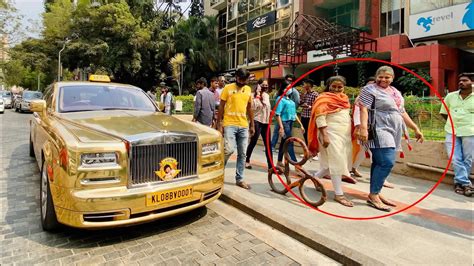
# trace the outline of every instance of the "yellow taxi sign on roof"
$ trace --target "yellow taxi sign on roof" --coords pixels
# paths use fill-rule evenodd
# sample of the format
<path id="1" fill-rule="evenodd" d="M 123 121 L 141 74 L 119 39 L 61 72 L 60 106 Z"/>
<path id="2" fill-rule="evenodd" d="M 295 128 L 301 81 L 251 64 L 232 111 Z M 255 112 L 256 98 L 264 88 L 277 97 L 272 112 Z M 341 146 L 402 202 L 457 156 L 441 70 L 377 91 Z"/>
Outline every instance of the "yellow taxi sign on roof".
<path id="1" fill-rule="evenodd" d="M 111 81 L 109 77 L 110 76 L 104 75 L 90 75 L 89 77 L 89 81 L 98 82 L 111 82 Z"/>

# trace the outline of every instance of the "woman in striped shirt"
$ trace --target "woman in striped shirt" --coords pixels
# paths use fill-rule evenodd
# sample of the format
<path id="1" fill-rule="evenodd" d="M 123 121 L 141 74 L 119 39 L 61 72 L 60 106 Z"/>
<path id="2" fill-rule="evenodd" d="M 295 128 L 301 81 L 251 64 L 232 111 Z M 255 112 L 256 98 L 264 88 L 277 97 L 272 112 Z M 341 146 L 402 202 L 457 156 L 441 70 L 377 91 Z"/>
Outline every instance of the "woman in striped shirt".
<path id="1" fill-rule="evenodd" d="M 406 131 L 406 126 L 414 130 L 417 141 L 423 142 L 424 138 L 421 132 L 405 111 L 403 97 L 399 91 L 390 85 L 393 81 L 394 77 L 394 72 L 392 68 L 388 66 L 382 66 L 376 72 L 376 83 L 367 85 L 362 89 L 359 97 L 360 101 L 360 122 L 359 131 L 356 133 L 361 141 L 365 143 L 372 153 L 372 162 L 370 174 L 370 193 L 368 197 L 367 202 L 370 206 L 383 211 L 392 211 L 389 206 L 396 207 L 395 203 L 387 199 L 380 194 L 384 183 L 395 163 L 395 151 L 401 151 L 401 142 L 402 136 Z"/>

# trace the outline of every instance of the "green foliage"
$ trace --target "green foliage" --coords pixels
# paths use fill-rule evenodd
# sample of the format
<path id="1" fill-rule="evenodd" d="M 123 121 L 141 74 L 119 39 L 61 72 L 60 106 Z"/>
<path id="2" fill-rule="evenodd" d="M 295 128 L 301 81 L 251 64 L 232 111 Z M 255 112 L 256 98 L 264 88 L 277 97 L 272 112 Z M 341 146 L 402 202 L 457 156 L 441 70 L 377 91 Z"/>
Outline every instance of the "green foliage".
<path id="1" fill-rule="evenodd" d="M 397 79 L 397 83 L 401 85 L 399 88 L 404 94 L 411 94 L 419 96 L 427 96 L 430 94 L 428 86 L 421 80 L 412 74 L 405 71 L 403 71 L 402 75 Z M 412 70 L 423 78 L 428 82 L 431 82 L 432 78 L 426 70 L 422 69 Z"/>
<path id="2" fill-rule="evenodd" d="M 171 87 L 177 87 L 177 82 L 173 78 L 167 62 L 178 53 L 183 53 L 187 59 L 184 68 L 183 87 L 187 88 L 191 82 L 202 76 L 209 77 L 224 69 L 225 62 L 217 47 L 217 17 L 194 17 L 179 20 L 174 26 L 168 27 L 164 20 L 165 14 L 154 6 L 155 0 L 96 0 L 101 5 L 91 6 L 91 0 L 78 0 L 75 6 L 71 0 L 45 0 L 46 11 L 43 15 L 44 27 L 41 38 L 36 40 L 27 40 L 13 48 L 12 60 L 18 60 L 27 71 L 42 73 L 42 82 L 52 82 L 57 75 L 58 63 L 58 52 L 68 38 L 65 49 L 61 54 L 61 63 L 64 69 L 63 79 L 73 78 L 72 72 L 83 71 L 87 73 L 104 72 L 110 75 L 114 81 L 132 84 L 148 90 L 153 88 L 163 80 Z M 25 75 L 17 75 L 21 78 L 10 78 L 18 84 L 24 84 Z M 11 70 L 19 65 L 11 65 Z"/>
<path id="3" fill-rule="evenodd" d="M 189 12 L 189 16 L 192 17 L 203 17 L 204 13 L 204 8 L 203 1 L 201 0 L 192 0 L 191 8 Z"/>
<path id="4" fill-rule="evenodd" d="M 194 110 L 194 96 L 192 95 L 182 95 L 180 96 L 174 96 L 176 102 L 177 101 L 182 101 L 183 103 L 183 113 L 192 113 Z"/>

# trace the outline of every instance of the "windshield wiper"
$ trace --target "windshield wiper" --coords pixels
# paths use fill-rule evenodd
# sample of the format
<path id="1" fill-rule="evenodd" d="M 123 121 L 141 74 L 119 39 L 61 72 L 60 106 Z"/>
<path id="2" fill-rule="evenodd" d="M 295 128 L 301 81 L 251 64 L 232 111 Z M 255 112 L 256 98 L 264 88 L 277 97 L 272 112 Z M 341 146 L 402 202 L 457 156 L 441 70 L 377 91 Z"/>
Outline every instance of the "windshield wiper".
<path id="1" fill-rule="evenodd" d="M 123 108 L 117 107 L 108 107 L 110 108 L 106 108 L 96 109 L 99 110 L 140 110 L 136 108 L 129 108 L 121 107 Z"/>
<path id="2" fill-rule="evenodd" d="M 66 111 L 62 111 L 62 113 L 79 112 L 91 111 L 95 111 L 97 110 L 85 109 L 81 109 L 77 110 L 72 110 Z"/>

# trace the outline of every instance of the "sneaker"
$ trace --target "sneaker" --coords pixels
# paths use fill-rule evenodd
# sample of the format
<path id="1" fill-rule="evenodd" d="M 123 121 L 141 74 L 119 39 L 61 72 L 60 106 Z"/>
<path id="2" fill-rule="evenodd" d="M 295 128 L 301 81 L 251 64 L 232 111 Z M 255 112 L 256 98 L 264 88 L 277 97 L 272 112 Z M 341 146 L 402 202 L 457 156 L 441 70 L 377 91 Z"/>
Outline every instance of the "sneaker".
<path id="1" fill-rule="evenodd" d="M 318 161 L 319 160 L 318 156 L 315 156 L 310 159 L 313 161 Z"/>

